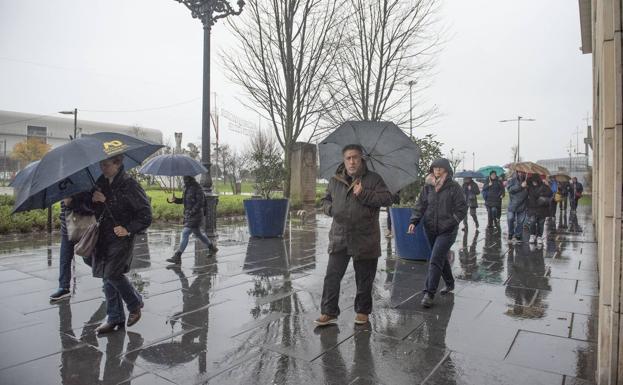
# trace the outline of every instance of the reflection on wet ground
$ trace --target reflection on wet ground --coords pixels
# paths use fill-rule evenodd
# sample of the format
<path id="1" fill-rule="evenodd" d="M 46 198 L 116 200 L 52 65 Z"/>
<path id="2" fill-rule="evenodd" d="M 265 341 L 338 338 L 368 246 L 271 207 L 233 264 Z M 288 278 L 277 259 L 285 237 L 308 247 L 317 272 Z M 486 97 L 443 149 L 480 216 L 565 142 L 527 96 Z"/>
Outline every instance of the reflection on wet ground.
<path id="1" fill-rule="evenodd" d="M 181 227 L 156 225 L 138 239 L 130 278 L 145 297 L 143 320 L 127 330 L 98 339 L 94 330 L 106 315 L 101 284 L 81 261 L 76 261 L 71 300 L 51 305 L 47 297 L 57 285 L 59 236 L 11 235 L 0 239 L 0 384 L 301 384 L 593 384 L 596 356 L 598 286 L 596 247 L 587 211 L 580 211 L 578 221 L 584 233 L 550 232 L 546 245 L 507 245 L 505 230 L 460 233 L 454 246 L 453 270 L 458 279 L 455 294 L 437 297 L 435 306 L 427 311 L 419 306 L 426 270 L 425 263 L 401 260 L 392 253 L 393 245 L 385 238 L 374 289 L 375 309 L 368 325 L 353 325 L 354 272 L 350 266 L 341 286 L 340 308 L 344 309 L 337 326 L 315 329 L 311 321 L 319 314 L 330 219 L 320 214 L 305 223 L 292 219 L 285 239 L 249 239 L 243 222 L 219 223 L 219 255 L 213 257 L 191 242 L 179 268 L 168 268 L 165 259 L 172 255 Z"/>

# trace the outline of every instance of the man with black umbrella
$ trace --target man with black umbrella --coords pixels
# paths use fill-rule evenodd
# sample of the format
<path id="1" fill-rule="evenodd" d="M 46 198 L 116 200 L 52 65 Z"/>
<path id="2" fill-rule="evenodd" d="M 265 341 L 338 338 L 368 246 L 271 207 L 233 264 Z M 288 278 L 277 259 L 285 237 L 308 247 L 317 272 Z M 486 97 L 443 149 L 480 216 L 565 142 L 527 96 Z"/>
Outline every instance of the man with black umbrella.
<path id="1" fill-rule="evenodd" d="M 392 205 L 392 196 L 381 176 L 369 170 L 363 157 L 364 150 L 359 144 L 349 144 L 342 149 L 343 163 L 337 169 L 336 173 L 330 180 L 326 195 L 323 199 L 323 211 L 333 219 L 329 237 L 329 259 L 324 282 L 321 306 L 321 316 L 314 322 L 319 326 L 335 324 L 340 311 L 338 306 L 341 281 L 351 258 L 353 259 L 357 292 L 355 299 L 355 324 L 364 324 L 368 322 L 368 317 L 372 310 L 372 289 L 377 267 L 378 259 L 381 255 L 379 215 L 380 208 Z"/>

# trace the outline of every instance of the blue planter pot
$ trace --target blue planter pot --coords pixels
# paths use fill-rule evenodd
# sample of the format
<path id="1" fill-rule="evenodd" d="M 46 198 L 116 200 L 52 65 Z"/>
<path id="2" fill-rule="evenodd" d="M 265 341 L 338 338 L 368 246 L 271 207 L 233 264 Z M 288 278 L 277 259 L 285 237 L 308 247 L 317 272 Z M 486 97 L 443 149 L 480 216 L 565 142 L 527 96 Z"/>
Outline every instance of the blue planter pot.
<path id="1" fill-rule="evenodd" d="M 395 242 L 396 254 L 403 259 L 412 260 L 429 260 L 431 255 L 431 246 L 424 230 L 422 222 L 419 223 L 415 230 L 415 234 L 408 234 L 407 231 L 412 211 L 410 208 L 390 208 L 390 213 L 392 221 L 392 230 Z"/>
<path id="2" fill-rule="evenodd" d="M 260 199 L 249 199 L 243 201 L 248 224 L 249 232 L 252 237 L 267 238 L 282 237 L 284 233 L 285 229 L 289 205 L 289 199 L 272 199 L 268 200 Z"/>

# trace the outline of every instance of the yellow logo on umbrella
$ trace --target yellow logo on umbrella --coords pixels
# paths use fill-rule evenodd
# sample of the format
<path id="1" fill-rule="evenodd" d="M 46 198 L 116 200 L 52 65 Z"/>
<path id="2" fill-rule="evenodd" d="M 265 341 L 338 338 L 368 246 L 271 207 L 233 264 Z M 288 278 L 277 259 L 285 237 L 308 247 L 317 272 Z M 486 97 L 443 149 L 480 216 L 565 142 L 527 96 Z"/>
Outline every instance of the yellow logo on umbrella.
<path id="1" fill-rule="evenodd" d="M 128 146 L 123 143 L 122 141 L 118 140 L 111 140 L 113 141 L 105 142 L 104 141 L 103 146 L 104 152 L 108 155 L 114 155 L 121 152 L 125 150 Z"/>

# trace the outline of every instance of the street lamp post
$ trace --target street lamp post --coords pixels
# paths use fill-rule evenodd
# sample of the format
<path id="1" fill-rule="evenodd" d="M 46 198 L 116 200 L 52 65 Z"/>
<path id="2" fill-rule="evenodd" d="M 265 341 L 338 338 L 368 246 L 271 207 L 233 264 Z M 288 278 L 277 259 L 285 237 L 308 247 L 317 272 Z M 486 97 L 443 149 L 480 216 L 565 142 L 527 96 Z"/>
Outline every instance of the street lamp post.
<path id="1" fill-rule="evenodd" d="M 409 118 L 410 126 L 410 138 L 413 139 L 413 121 L 412 112 L 413 108 L 412 93 L 412 88 L 416 83 L 413 79 L 408 82 L 409 87 L 410 99 L 410 108 L 409 112 L 410 120 Z"/>
<path id="2" fill-rule="evenodd" d="M 206 199 L 206 205 L 204 227 L 208 235 L 212 237 L 216 235 L 216 208 L 218 201 L 217 195 L 213 193 L 212 189 L 213 185 L 211 174 L 210 123 L 210 40 L 211 28 L 217 20 L 232 15 L 238 15 L 241 13 L 245 3 L 241 0 L 237 0 L 238 10 L 234 9 L 228 0 L 174 0 L 183 4 L 191 11 L 192 17 L 202 21 L 204 32 L 203 71 L 202 121 L 202 163 L 208 171 L 202 176 L 201 183 Z"/>
<path id="3" fill-rule="evenodd" d="M 74 128 L 73 139 L 75 139 L 77 135 L 77 117 L 78 111 L 75 107 L 73 111 L 69 110 L 65 111 L 59 111 L 60 114 L 71 115 L 75 116 L 74 117 Z"/>
<path id="4" fill-rule="evenodd" d="M 525 121 L 535 121 L 535 119 L 525 118 L 519 115 L 516 119 L 512 119 L 502 120 L 499 122 L 512 122 L 516 121 L 517 123 L 517 146 L 516 157 L 515 162 L 519 162 L 520 158 L 520 123 L 522 120 Z"/>

